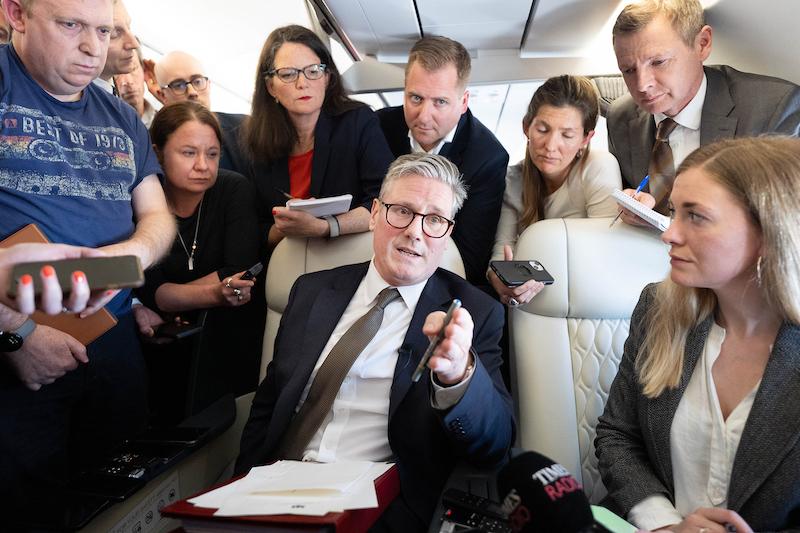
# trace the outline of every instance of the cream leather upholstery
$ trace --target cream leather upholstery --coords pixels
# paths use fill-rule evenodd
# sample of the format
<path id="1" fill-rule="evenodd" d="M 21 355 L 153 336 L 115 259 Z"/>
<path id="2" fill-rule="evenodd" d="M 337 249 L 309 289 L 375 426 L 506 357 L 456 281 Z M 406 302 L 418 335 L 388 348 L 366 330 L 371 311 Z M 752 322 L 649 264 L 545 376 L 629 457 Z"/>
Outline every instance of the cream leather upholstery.
<path id="1" fill-rule="evenodd" d="M 314 238 L 284 238 L 273 252 L 267 272 L 266 283 L 267 314 L 259 382 L 264 379 L 267 367 L 273 356 L 274 342 L 282 315 L 287 304 L 290 290 L 296 279 L 302 274 L 370 260 L 373 255 L 372 232 L 340 236 L 336 239 Z M 464 277 L 463 263 L 454 242 L 448 237 L 448 245 L 440 266 Z"/>
<path id="2" fill-rule="evenodd" d="M 592 219 L 552 219 L 539 222 L 526 229 L 519 238 L 515 259 L 538 259 L 554 277 L 555 283 L 548 286 L 527 305 L 511 312 L 511 348 L 512 374 L 515 378 L 514 394 L 518 409 L 519 444 L 522 448 L 535 450 L 561 463 L 581 481 L 592 502 L 598 502 L 606 493 L 597 471 L 593 444 L 597 419 L 602 411 L 622 353 L 629 326 L 629 319 L 642 289 L 647 283 L 664 279 L 669 269 L 667 249 L 655 231 L 632 227 L 620 222 L 609 229 L 610 218 Z"/>

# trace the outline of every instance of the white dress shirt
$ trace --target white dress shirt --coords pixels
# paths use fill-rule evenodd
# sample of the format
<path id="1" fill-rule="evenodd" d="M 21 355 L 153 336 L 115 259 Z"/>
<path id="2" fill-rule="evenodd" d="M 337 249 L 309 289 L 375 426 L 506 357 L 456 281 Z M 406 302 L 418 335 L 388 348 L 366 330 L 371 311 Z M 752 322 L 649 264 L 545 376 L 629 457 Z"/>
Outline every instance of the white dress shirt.
<path id="1" fill-rule="evenodd" d="M 411 130 L 409 129 L 408 135 L 411 147 L 411 153 L 425 153 L 438 155 L 445 144 L 453 141 L 457 127 L 457 124 L 453 129 L 430 150 L 425 150 L 416 140 L 413 136 Z"/>
<path id="2" fill-rule="evenodd" d="M 702 112 L 707 90 L 707 79 L 704 73 L 701 84 L 692 100 L 672 119 L 678 124 L 668 138 L 673 157 L 674 166 L 676 170 L 682 162 L 691 152 L 700 147 L 700 131 Z M 653 116 L 657 127 L 667 116 L 658 112 Z"/>
<path id="3" fill-rule="evenodd" d="M 676 411 L 670 431 L 670 447 L 675 495 L 675 506 L 664 495 L 653 495 L 634 506 L 630 511 L 629 520 L 638 527 L 651 530 L 680 522 L 699 507 L 727 508 L 727 496 L 732 468 L 739 442 L 752 406 L 759 384 L 744 397 L 725 420 L 722 414 L 712 372 L 713 365 L 719 355 L 725 336 L 725 330 L 714 322 L 708 335 L 703 351 Z"/>
<path id="4" fill-rule="evenodd" d="M 391 390 L 397 358 L 418 302 L 427 280 L 414 285 L 396 287 L 401 296 L 386 306 L 382 323 L 377 333 L 357 358 L 345 377 L 329 413 L 308 445 L 303 456 L 303 461 L 332 462 L 343 460 L 360 460 L 385 461 L 393 457 L 388 438 L 388 418 Z M 364 278 L 357 289 L 323 350 L 307 383 L 295 412 L 299 411 L 307 396 L 316 374 L 332 349 L 348 329 L 375 305 L 378 294 L 389 285 L 378 273 L 372 261 Z M 462 397 L 472 373 L 456 386 L 444 388 L 433 383 L 434 393 L 431 399 L 432 407 L 444 409 L 454 405 Z"/>

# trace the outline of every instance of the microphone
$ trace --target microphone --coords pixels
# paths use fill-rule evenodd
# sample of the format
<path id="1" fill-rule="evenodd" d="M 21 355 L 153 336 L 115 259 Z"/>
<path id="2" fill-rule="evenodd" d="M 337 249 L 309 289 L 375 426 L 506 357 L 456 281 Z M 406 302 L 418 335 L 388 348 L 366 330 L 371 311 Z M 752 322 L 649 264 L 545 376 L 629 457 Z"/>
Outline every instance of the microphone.
<path id="1" fill-rule="evenodd" d="M 512 531 L 516 533 L 541 533 L 557 531 L 564 533 L 583 533 L 596 531 L 594 519 L 589 502 L 579 482 L 561 465 L 536 452 L 526 452 L 514 458 L 499 472 L 497 480 L 500 498 L 504 498 L 503 507 L 507 512 Z"/>

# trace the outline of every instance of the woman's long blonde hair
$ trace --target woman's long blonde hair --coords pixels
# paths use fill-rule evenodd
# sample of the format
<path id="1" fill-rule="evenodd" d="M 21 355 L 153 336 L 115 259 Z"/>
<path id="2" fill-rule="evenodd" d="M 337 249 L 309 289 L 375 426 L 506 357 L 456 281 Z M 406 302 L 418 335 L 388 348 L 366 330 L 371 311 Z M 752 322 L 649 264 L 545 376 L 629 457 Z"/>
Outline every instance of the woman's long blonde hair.
<path id="1" fill-rule="evenodd" d="M 678 170 L 679 174 L 691 168 L 698 168 L 728 190 L 748 212 L 763 237 L 758 280 L 754 278 L 753 283 L 759 283 L 767 302 L 786 322 L 800 323 L 800 199 L 800 139 L 774 136 L 720 141 L 700 148 L 688 156 Z M 659 285 L 654 296 L 653 312 L 649 317 L 644 340 L 640 347 L 636 363 L 639 380 L 647 397 L 657 397 L 666 390 L 678 387 L 682 375 L 685 347 L 689 332 L 713 313 L 717 305 L 716 296 L 711 289 L 680 286 L 668 279 Z"/>
<path id="2" fill-rule="evenodd" d="M 548 79 L 535 91 L 523 120 L 523 126 L 526 132 L 542 106 L 547 105 L 558 108 L 572 107 L 578 110 L 581 116 L 584 136 L 595 128 L 599 111 L 599 96 L 592 81 L 587 78 L 579 76 L 562 75 Z M 517 227 L 520 232 L 532 224 L 544 218 L 544 201 L 547 195 L 544 179 L 532 160 L 529 150 L 526 149 L 522 172 L 523 189 L 522 196 L 523 210 Z M 584 164 L 589 145 L 570 164 L 569 172 L 577 164 Z"/>

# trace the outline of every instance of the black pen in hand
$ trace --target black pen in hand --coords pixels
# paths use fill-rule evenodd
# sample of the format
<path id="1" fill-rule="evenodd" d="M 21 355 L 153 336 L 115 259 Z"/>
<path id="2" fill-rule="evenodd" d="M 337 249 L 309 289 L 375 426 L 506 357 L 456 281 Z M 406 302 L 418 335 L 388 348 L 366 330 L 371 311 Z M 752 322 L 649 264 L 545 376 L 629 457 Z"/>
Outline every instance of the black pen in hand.
<path id="1" fill-rule="evenodd" d="M 444 337 L 446 328 L 450 322 L 454 313 L 461 305 L 461 301 L 458 299 L 454 299 L 448 309 L 441 329 L 431 340 L 428 347 L 425 352 L 420 361 L 412 376 L 412 382 L 418 382 L 437 346 L 440 344 Z"/>
<path id="2" fill-rule="evenodd" d="M 291 200 L 295 198 L 288 193 L 277 187 L 273 187 L 274 190 L 282 195 L 283 195 L 286 199 Z"/>

